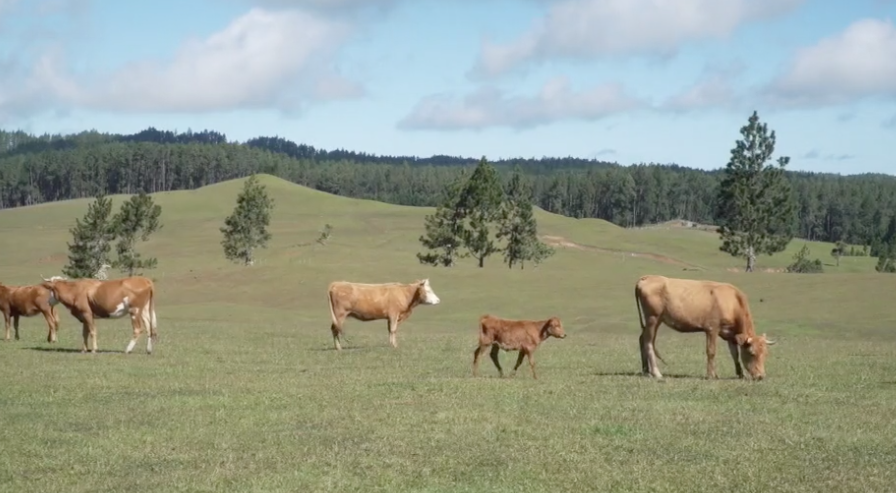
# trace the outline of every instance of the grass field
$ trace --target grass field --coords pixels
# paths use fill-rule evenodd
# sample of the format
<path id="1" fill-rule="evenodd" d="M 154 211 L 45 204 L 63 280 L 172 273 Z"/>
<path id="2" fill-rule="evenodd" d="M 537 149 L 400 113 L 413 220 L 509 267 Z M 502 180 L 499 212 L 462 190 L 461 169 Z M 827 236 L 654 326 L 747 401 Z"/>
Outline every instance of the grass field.
<path id="1" fill-rule="evenodd" d="M 156 278 L 160 339 L 149 357 L 142 338 L 133 355 L 122 354 L 131 334 L 128 320 L 98 321 L 99 355 L 80 354 L 80 326 L 63 310 L 58 344 L 47 344 L 43 317 L 22 319 L 22 340 L 0 343 L 3 381 L 0 398 L 0 490 L 12 492 L 177 492 L 181 491 L 298 492 L 579 492 L 583 491 L 742 492 L 893 491 L 896 470 L 896 316 L 892 310 L 894 278 L 873 272 L 873 258 L 847 258 L 821 275 L 731 272 L 743 262 L 719 252 L 717 235 L 694 230 L 652 228 L 628 231 L 599 220 L 577 220 L 537 211 L 540 232 L 559 245 L 555 256 L 536 269 L 509 270 L 494 256 L 479 270 L 470 259 L 452 270 L 420 265 L 415 257 L 425 209 L 341 198 L 262 176 L 276 202 L 271 244 L 252 268 L 230 264 L 222 257 L 218 227 L 232 208 L 242 180 L 154 196 L 163 209 L 163 229 L 141 248 L 160 259 Z M 766 381 L 738 381 L 726 350 L 716 358 L 720 381 L 704 380 L 704 338 L 661 329 L 657 344 L 666 361 L 663 382 L 637 376 L 640 367 L 633 283 L 647 273 L 735 282 L 749 294 L 759 331 L 779 340 L 766 363 Z M 59 272 L 65 262 L 69 228 L 86 210 L 88 200 L 78 200 L 0 211 L 0 282 L 27 285 Z M 325 291 L 329 281 L 404 282 L 428 276 L 442 304 L 418 308 L 399 330 L 399 349 L 389 348 L 385 322 L 346 322 L 348 344 L 341 354 L 333 351 Z M 470 377 L 477 317 L 487 312 L 510 318 L 562 317 L 568 338 L 548 340 L 535 354 L 539 379 L 533 381 L 525 364 L 514 378 L 499 379 L 489 359 L 483 359 L 480 378 Z M 759 268 L 783 268 L 804 242 L 795 239 L 786 253 L 759 259 Z M 327 247 L 313 244 L 325 222 L 335 227 Z M 814 255 L 830 265 L 830 244 L 809 243 Z M 501 353 L 504 367 L 512 366 L 516 354 Z"/>

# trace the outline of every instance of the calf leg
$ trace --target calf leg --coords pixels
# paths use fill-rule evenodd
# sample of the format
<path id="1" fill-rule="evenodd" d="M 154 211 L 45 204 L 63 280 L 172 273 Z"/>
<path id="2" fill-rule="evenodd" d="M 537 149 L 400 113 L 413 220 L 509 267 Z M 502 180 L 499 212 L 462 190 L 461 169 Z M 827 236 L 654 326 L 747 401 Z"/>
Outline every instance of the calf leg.
<path id="1" fill-rule="evenodd" d="M 51 307 L 50 311 L 44 311 L 43 314 L 48 325 L 48 330 L 47 343 L 53 343 L 57 341 L 56 335 L 58 328 L 57 326 L 58 322 L 54 313 Z"/>
<path id="2" fill-rule="evenodd" d="M 533 356 L 533 352 L 527 350 L 525 353 L 528 360 L 528 361 L 533 378 L 533 379 L 537 379 L 535 368 L 535 365 Z"/>
<path id="3" fill-rule="evenodd" d="M 504 376 L 502 368 L 499 362 L 499 352 L 500 348 L 497 344 L 493 344 L 490 353 L 490 357 L 499 372 L 499 376 L 502 377 Z"/>
<path id="4" fill-rule="evenodd" d="M 11 316 L 6 313 L 4 313 L 5 329 L 5 335 L 4 340 L 9 342 L 10 338 L 10 320 Z"/>
<path id="5" fill-rule="evenodd" d="M 472 372 L 475 378 L 478 374 L 478 369 L 479 359 L 489 345 L 487 344 L 480 344 L 474 351 L 473 365 Z"/>
<path id="6" fill-rule="evenodd" d="M 639 338 L 639 350 L 641 358 L 641 370 L 642 374 L 647 375 L 649 372 L 648 362 L 648 358 L 646 350 L 645 337 L 643 331 Z"/>
<path id="7" fill-rule="evenodd" d="M 15 339 L 18 340 L 20 339 L 19 325 L 20 317 L 18 314 L 13 316 L 13 322 L 15 334 Z"/>
<path id="8" fill-rule="evenodd" d="M 743 368 L 738 358 L 738 353 L 739 349 L 737 344 L 734 342 L 727 342 L 730 353 L 734 361 L 735 366 L 736 374 L 740 379 L 744 378 Z"/>
<path id="9" fill-rule="evenodd" d="M 718 378 L 715 368 L 714 359 L 716 351 L 716 333 L 712 330 L 706 331 L 706 354 L 707 358 L 706 375 L 707 379 L 714 379 Z"/>

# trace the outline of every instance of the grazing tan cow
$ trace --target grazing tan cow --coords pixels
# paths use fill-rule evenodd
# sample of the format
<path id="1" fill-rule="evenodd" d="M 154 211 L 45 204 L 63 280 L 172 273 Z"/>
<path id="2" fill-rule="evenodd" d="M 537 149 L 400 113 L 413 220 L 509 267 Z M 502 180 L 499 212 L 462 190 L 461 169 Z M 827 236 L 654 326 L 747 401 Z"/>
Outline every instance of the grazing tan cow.
<path id="1" fill-rule="evenodd" d="M 42 285 L 53 292 L 58 301 L 69 309 L 73 316 L 81 322 L 83 327 L 83 340 L 82 353 L 88 350 L 88 337 L 92 336 L 91 352 L 95 353 L 97 349 L 97 339 L 95 319 L 115 319 L 130 315 L 133 329 L 133 336 L 126 349 L 126 353 L 131 353 L 143 329 L 148 330 L 146 352 L 151 355 L 153 342 L 157 337 L 157 324 L 154 306 L 154 283 L 149 279 L 140 275 L 118 279 L 108 280 L 85 279 L 62 280 L 45 279 Z"/>
<path id="2" fill-rule="evenodd" d="M 491 346 L 490 356 L 498 370 L 500 377 L 504 376 L 498 357 L 500 349 L 519 352 L 518 358 L 511 375 L 515 375 L 525 355 L 528 359 L 533 379 L 537 379 L 533 354 L 540 344 L 549 337 L 566 338 L 560 319 L 556 316 L 545 320 L 507 320 L 487 314 L 480 317 L 479 322 L 479 346 L 474 350 L 473 369 L 473 377 L 477 376 L 479 359 L 487 347 Z"/>
<path id="3" fill-rule="evenodd" d="M 5 323 L 5 335 L 4 340 L 10 340 L 10 322 L 13 322 L 16 340 L 20 340 L 19 325 L 19 317 L 32 317 L 39 313 L 43 314 L 48 326 L 47 341 L 51 343 L 57 340 L 56 336 L 59 325 L 59 316 L 56 307 L 58 301 L 53 292 L 40 285 L 20 286 L 11 286 L 0 283 L 0 310 L 3 314 Z"/>
<path id="4" fill-rule="evenodd" d="M 747 297 L 743 292 L 732 284 L 701 280 L 679 279 L 655 275 L 645 275 L 638 280 L 635 287 L 635 296 L 642 331 L 639 342 L 641 352 L 642 372 L 657 378 L 663 378 L 656 364 L 655 341 L 658 327 L 662 323 L 681 333 L 703 332 L 706 336 L 707 378 L 717 378 L 714 362 L 717 336 L 726 341 L 733 359 L 737 376 L 744 378 L 741 360 L 752 378 L 760 380 L 765 377 L 764 363 L 770 346 L 776 343 L 764 334 L 757 337 Z"/>
<path id="5" fill-rule="evenodd" d="M 440 299 L 432 289 L 428 278 L 407 284 L 397 283 L 369 284 L 341 281 L 333 281 L 328 288 L 328 301 L 331 317 L 331 328 L 335 349 L 341 350 L 340 338 L 344 321 L 348 317 L 361 321 L 388 320 L 389 340 L 392 347 L 397 347 L 396 333 L 400 323 L 408 318 L 415 307 L 419 305 L 435 305 L 440 303 Z"/>

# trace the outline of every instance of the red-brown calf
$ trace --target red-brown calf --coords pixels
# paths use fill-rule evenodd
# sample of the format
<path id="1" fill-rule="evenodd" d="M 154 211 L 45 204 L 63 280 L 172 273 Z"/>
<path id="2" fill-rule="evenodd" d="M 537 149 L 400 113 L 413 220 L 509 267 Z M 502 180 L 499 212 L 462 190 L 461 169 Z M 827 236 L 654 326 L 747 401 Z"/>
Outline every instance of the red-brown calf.
<path id="1" fill-rule="evenodd" d="M 5 335 L 4 340 L 10 340 L 10 322 L 13 322 L 16 340 L 20 340 L 19 323 L 19 317 L 32 317 L 39 313 L 43 314 L 48 326 L 47 342 L 56 342 L 56 335 L 59 325 L 59 316 L 55 306 L 58 302 L 52 291 L 40 285 L 20 286 L 10 286 L 0 283 L 0 310 L 3 314 L 5 323 Z"/>
<path id="2" fill-rule="evenodd" d="M 474 352 L 473 367 L 473 377 L 477 376 L 479 359 L 487 347 L 491 346 L 490 356 L 498 370 L 500 377 L 504 376 L 503 371 L 498 359 L 499 350 L 510 351 L 518 351 L 519 355 L 511 375 L 515 375 L 525 356 L 528 360 L 533 378 L 537 379 L 533 354 L 539 345 L 549 337 L 554 337 L 562 339 L 566 337 L 560 318 L 552 317 L 546 320 L 514 320 L 504 319 L 487 314 L 479 318 L 479 344 Z"/>

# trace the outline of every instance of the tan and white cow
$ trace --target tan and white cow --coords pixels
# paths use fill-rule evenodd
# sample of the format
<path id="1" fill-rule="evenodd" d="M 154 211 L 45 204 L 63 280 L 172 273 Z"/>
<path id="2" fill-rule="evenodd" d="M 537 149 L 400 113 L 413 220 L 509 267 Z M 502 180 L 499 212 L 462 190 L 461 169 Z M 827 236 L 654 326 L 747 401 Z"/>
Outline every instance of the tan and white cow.
<path id="1" fill-rule="evenodd" d="M 435 305 L 440 303 L 440 299 L 432 290 L 429 279 L 421 279 L 408 284 L 396 283 L 368 284 L 343 281 L 333 281 L 328 287 L 328 301 L 331 317 L 331 328 L 335 349 L 342 350 L 340 339 L 344 322 L 347 317 L 361 321 L 388 320 L 389 340 L 392 347 L 397 347 L 396 334 L 400 323 L 408 318 L 417 305 Z"/>
<path id="2" fill-rule="evenodd" d="M 732 284 L 703 280 L 679 279 L 655 275 L 647 275 L 640 278 L 635 284 L 635 298 L 642 330 L 639 342 L 641 352 L 642 372 L 658 378 L 662 377 L 656 362 L 655 340 L 659 325 L 663 323 L 680 333 L 702 332 L 706 335 L 707 378 L 717 378 L 714 362 L 717 336 L 726 341 L 733 359 L 737 376 L 744 378 L 741 361 L 753 379 L 760 380 L 765 377 L 764 363 L 770 346 L 777 343 L 763 335 L 757 335 L 747 297 L 742 291 Z"/>
<path id="3" fill-rule="evenodd" d="M 43 315 L 48 326 L 47 342 L 56 342 L 59 323 L 59 316 L 56 307 L 58 301 L 52 291 L 40 285 L 18 286 L 11 286 L 0 283 L 0 310 L 3 314 L 5 325 L 5 333 L 4 340 L 10 340 L 10 330 L 11 320 L 15 330 L 15 339 L 20 340 L 19 323 L 20 317 L 32 317 L 39 313 Z M 62 279 L 57 276 L 52 279 Z"/>
<path id="4" fill-rule="evenodd" d="M 147 330 L 147 353 L 152 354 L 153 341 L 157 338 L 157 322 L 154 307 L 154 283 L 143 275 L 118 279 L 109 280 L 83 279 L 64 280 L 52 279 L 45 279 L 41 285 L 53 292 L 57 300 L 69 309 L 73 316 L 82 323 L 83 343 L 82 352 L 88 351 L 88 339 L 92 336 L 91 352 L 95 353 L 97 349 L 97 339 L 95 319 L 115 319 L 130 315 L 133 329 L 133 336 L 127 347 L 125 353 L 131 353 L 143 329 Z"/>

